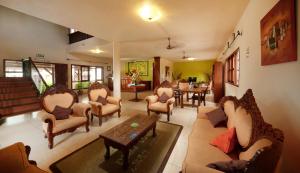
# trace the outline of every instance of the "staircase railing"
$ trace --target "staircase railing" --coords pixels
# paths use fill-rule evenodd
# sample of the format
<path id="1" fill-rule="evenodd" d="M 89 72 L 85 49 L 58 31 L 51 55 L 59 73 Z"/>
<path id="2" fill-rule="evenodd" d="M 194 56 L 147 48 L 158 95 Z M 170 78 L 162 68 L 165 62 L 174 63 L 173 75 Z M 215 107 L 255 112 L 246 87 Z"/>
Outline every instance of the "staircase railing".
<path id="1" fill-rule="evenodd" d="M 30 57 L 26 60 L 28 61 L 27 67 L 28 65 L 27 70 L 27 74 L 26 76 L 31 78 L 40 94 L 42 94 L 48 87 L 49 89 L 49 85 L 48 85 L 39 71 L 37 67 Z"/>

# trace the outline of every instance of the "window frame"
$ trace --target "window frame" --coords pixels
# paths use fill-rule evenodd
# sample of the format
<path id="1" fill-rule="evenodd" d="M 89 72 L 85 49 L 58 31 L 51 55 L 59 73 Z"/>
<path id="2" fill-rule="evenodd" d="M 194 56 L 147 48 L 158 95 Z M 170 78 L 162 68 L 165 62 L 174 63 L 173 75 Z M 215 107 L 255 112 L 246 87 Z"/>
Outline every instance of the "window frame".
<path id="1" fill-rule="evenodd" d="M 102 66 L 93 66 L 85 65 L 75 64 L 71 64 L 71 87 L 74 91 L 75 90 L 77 89 L 73 87 L 73 83 L 76 82 L 104 82 L 104 67 Z M 74 66 L 78 66 L 80 70 L 80 74 L 79 75 L 80 79 L 77 81 L 73 80 L 73 68 Z M 88 80 L 82 80 L 82 69 L 84 68 L 88 68 Z M 90 74 L 90 70 L 91 68 L 95 68 L 95 81 L 91 81 Z M 101 79 L 97 79 L 97 70 L 98 68 L 102 69 Z M 86 89 L 88 88 L 84 88 L 82 89 Z"/>
<path id="2" fill-rule="evenodd" d="M 22 74 L 22 77 L 24 77 L 24 73 L 23 66 L 22 67 L 22 72 L 12 72 L 6 71 L 6 61 L 12 61 L 21 62 L 22 64 L 22 60 L 7 59 L 3 59 L 3 71 L 4 77 L 8 77 L 6 75 L 6 73 L 18 73 Z"/>
<path id="3" fill-rule="evenodd" d="M 239 87 L 240 79 L 240 50 L 238 47 L 227 59 L 226 57 L 225 63 L 225 67 L 226 83 L 233 85 L 237 87 Z"/>

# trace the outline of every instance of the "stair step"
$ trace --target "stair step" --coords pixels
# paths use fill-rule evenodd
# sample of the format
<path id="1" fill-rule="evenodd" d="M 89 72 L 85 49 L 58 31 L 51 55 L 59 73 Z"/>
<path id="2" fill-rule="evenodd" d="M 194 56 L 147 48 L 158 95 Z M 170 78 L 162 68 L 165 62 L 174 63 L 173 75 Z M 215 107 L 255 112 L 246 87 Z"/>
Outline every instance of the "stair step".
<path id="1" fill-rule="evenodd" d="M 0 113 L 1 117 L 6 116 L 10 116 L 18 114 L 20 114 L 28 112 L 36 111 L 41 109 L 40 103 L 31 103 L 33 104 L 29 104 L 17 106 L 4 108 L 0 108 Z"/>
<path id="2" fill-rule="evenodd" d="M 31 79 L 30 78 L 20 77 L 0 77 L 0 81 L 31 81 Z"/>
<path id="3" fill-rule="evenodd" d="M 3 87 L 18 87 L 27 86 L 31 86 L 33 85 L 32 81 L 27 81 L 13 82 L 2 81 L 1 83 L 0 81 L 0 85 L 1 89 Z"/>
<path id="4" fill-rule="evenodd" d="M 1 87 L 0 90 L 0 94 L 16 93 L 27 91 L 31 91 L 34 90 L 35 92 L 35 89 L 32 85 L 30 86 L 14 87 Z"/>
<path id="5" fill-rule="evenodd" d="M 40 99 L 36 97 L 30 97 L 26 98 L 19 98 L 11 100 L 4 100 L 0 101 L 0 108 L 2 108 L 14 106 L 25 105 L 25 104 L 38 103 L 40 102 Z"/>
<path id="6" fill-rule="evenodd" d="M 0 94 L 0 101 L 3 100 L 10 100 L 19 98 L 32 97 L 36 97 L 38 96 L 36 91 L 32 90 L 31 91 L 27 91 L 16 93 L 12 93 Z"/>

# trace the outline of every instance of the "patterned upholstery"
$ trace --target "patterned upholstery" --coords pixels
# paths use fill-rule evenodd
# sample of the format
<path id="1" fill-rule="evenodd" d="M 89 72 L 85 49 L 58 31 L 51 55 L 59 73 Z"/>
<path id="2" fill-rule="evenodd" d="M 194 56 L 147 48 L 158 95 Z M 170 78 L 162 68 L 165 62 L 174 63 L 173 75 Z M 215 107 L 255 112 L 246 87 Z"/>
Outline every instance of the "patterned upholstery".
<path id="1" fill-rule="evenodd" d="M 89 103 L 91 106 L 92 119 L 91 119 L 93 122 L 93 117 L 95 116 L 99 118 L 99 125 L 102 125 L 102 117 L 107 116 L 111 116 L 115 113 L 118 112 L 118 116 L 120 117 L 121 107 L 121 99 L 110 96 L 110 92 L 108 88 L 104 85 L 101 84 L 97 82 L 94 82 L 89 88 L 88 92 L 89 100 L 90 100 Z M 97 100 L 99 96 L 100 96 L 106 99 L 108 103 L 104 105 L 100 104 L 102 103 L 97 102 Z"/>
<path id="2" fill-rule="evenodd" d="M 41 99 L 42 105 L 44 110 L 43 110 L 38 113 L 38 117 L 41 119 L 44 132 L 49 141 L 49 148 L 51 149 L 53 146 L 53 138 L 57 135 L 70 131 L 74 131 L 77 127 L 81 126 L 85 126 L 87 131 L 89 131 L 88 113 L 90 109 L 90 105 L 83 103 L 77 103 L 78 99 L 77 95 L 74 91 L 69 89 L 64 86 L 60 85 L 54 85 L 46 90 Z M 68 119 L 60 120 L 56 120 L 55 116 L 52 113 L 56 105 L 64 108 L 68 108 L 72 109 L 72 115 L 70 115 Z"/>
<path id="3" fill-rule="evenodd" d="M 163 113 L 167 114 L 167 119 L 169 122 L 170 116 L 174 107 L 175 100 L 174 93 L 171 83 L 167 82 L 169 81 L 163 81 L 154 91 L 154 95 L 153 95 L 146 97 L 147 105 L 147 112 L 149 116 L 150 114 L 150 112 Z M 166 103 L 162 103 L 158 101 L 158 98 L 163 95 L 163 93 L 167 94 L 169 98 Z"/>

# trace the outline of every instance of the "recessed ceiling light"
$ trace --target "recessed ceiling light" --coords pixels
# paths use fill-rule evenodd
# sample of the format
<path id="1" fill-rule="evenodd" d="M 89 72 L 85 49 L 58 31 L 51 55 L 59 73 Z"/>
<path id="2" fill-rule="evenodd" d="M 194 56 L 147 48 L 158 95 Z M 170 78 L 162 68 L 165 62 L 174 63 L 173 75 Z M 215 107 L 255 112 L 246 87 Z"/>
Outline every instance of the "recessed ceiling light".
<path id="1" fill-rule="evenodd" d="M 139 14 L 140 16 L 144 21 L 151 22 L 158 20 L 161 16 L 161 14 L 157 7 L 154 6 L 149 4 L 144 4 L 139 11 Z"/>
<path id="2" fill-rule="evenodd" d="M 195 58 L 190 57 L 186 59 L 190 61 L 195 60 Z"/>
<path id="3" fill-rule="evenodd" d="M 97 54 L 104 52 L 103 51 L 97 48 L 98 49 L 91 49 L 90 52 Z"/>

